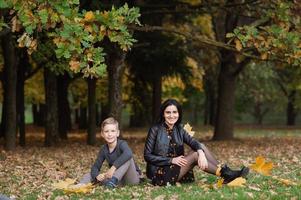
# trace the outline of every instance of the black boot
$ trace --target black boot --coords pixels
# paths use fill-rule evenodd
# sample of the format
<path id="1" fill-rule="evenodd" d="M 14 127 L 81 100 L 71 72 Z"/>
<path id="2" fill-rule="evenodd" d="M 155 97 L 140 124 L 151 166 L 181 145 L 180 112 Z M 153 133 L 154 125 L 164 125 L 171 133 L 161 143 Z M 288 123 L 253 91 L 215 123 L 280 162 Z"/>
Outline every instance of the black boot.
<path id="1" fill-rule="evenodd" d="M 240 169 L 242 170 L 234 170 L 230 169 L 227 165 L 224 165 L 221 169 L 220 174 L 221 172 L 221 176 L 224 180 L 224 182 L 222 183 L 226 184 L 230 182 L 239 177 L 243 177 L 244 178 L 248 175 L 249 171 L 249 168 L 244 166 Z"/>

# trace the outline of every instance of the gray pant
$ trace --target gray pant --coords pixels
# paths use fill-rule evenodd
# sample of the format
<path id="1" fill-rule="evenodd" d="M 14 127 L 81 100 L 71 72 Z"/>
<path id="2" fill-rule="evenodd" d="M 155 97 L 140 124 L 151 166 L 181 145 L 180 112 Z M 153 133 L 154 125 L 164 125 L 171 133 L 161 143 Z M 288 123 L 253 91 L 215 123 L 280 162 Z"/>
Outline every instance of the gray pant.
<path id="1" fill-rule="evenodd" d="M 117 169 L 116 170 L 113 175 L 115 177 L 118 179 L 118 184 L 124 185 L 125 184 L 139 184 L 140 179 L 139 178 L 139 173 L 137 172 L 135 164 L 133 158 L 126 162 Z M 92 178 L 90 173 L 86 173 L 82 178 L 79 183 L 83 183 L 84 184 L 92 182 Z"/>

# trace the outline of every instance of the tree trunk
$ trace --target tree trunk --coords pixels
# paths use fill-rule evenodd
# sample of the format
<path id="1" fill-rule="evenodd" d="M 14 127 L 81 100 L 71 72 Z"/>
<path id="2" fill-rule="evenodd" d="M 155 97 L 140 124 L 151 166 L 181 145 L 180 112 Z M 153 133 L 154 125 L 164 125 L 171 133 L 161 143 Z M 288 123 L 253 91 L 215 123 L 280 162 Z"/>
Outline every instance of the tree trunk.
<path id="1" fill-rule="evenodd" d="M 89 78 L 88 81 L 88 133 L 87 144 L 92 145 L 94 145 L 96 142 L 96 79 L 94 78 Z"/>
<path id="2" fill-rule="evenodd" d="M 29 67 L 30 63 L 29 65 L 28 55 L 26 51 L 21 51 L 20 57 L 21 59 L 19 63 L 18 64 L 18 70 L 17 93 L 17 114 L 18 118 L 19 138 L 19 143 L 21 146 L 25 146 L 26 143 L 25 138 L 25 99 L 24 94 L 25 76 L 25 72 L 27 67 Z"/>
<path id="3" fill-rule="evenodd" d="M 83 107 L 81 104 L 80 109 L 80 113 L 79 120 L 80 118 L 79 125 L 79 129 L 86 129 L 87 127 L 87 107 Z"/>
<path id="4" fill-rule="evenodd" d="M 69 80 L 69 76 L 67 73 L 66 75 L 62 75 L 57 77 L 58 85 L 57 90 L 58 88 L 58 106 L 59 126 L 59 134 L 61 139 L 67 139 L 68 137 L 67 133 L 71 128 L 71 115 L 69 103 L 68 98 L 68 90 Z"/>
<path id="5" fill-rule="evenodd" d="M 296 94 L 296 90 L 294 90 L 290 92 L 288 96 L 287 111 L 287 125 L 290 126 L 295 125 L 296 118 L 297 116 L 297 112 L 295 108 Z"/>
<path id="6" fill-rule="evenodd" d="M 111 52 L 109 56 L 109 64 L 107 70 L 108 70 L 109 88 L 109 115 L 113 117 L 118 121 L 120 125 L 122 124 L 121 119 L 122 110 L 123 106 L 122 95 L 122 77 L 124 72 L 125 66 L 124 59 L 125 61 L 125 53 L 120 50 L 120 49 L 116 47 L 114 52 Z"/>
<path id="7" fill-rule="evenodd" d="M 156 76 L 153 80 L 153 92 L 152 101 L 153 99 L 152 108 L 152 119 L 153 123 L 155 123 L 158 117 L 160 110 L 161 103 L 162 89 L 162 79 L 161 74 L 160 76 L 158 72 L 158 76 Z"/>
<path id="8" fill-rule="evenodd" d="M 216 108 L 216 104 L 215 91 L 213 87 L 214 87 L 212 83 L 210 83 L 210 80 L 205 80 L 205 100 L 204 107 L 205 105 L 204 114 L 204 125 L 210 125 L 214 126 L 215 122 Z"/>
<path id="9" fill-rule="evenodd" d="M 51 71 L 46 67 L 44 70 L 45 90 L 46 115 L 45 128 L 45 146 L 52 146 L 56 144 L 57 144 L 59 137 L 59 132 L 58 127 L 59 129 L 58 117 L 58 113 L 57 86 L 57 79 L 55 73 Z"/>
<path id="10" fill-rule="evenodd" d="M 16 98 L 17 76 L 17 63 L 16 52 L 15 47 L 13 41 L 12 34 L 8 33 L 2 40 L 2 44 L 4 61 L 4 93 L 5 121 L 4 119 L 5 125 L 5 132 L 4 130 L 5 138 L 5 150 L 14 150 L 16 146 L 16 142 L 17 120 Z"/>
<path id="11" fill-rule="evenodd" d="M 217 115 L 214 133 L 213 140 L 222 140 L 231 139 L 233 138 L 234 122 L 234 114 L 235 92 L 235 84 L 236 76 L 231 75 L 230 68 L 231 68 L 230 63 L 222 62 L 221 67 L 221 69 L 218 82 L 218 90 Z"/>

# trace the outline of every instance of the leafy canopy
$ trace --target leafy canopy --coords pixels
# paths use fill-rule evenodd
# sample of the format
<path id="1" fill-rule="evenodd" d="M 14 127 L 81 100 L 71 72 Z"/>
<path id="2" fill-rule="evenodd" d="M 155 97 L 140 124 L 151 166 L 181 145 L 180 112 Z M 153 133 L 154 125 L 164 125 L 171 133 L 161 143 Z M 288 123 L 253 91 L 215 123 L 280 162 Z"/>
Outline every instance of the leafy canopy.
<path id="1" fill-rule="evenodd" d="M 106 36 L 110 41 L 119 45 L 122 50 L 127 51 L 135 41 L 131 33 L 127 30 L 127 25 L 132 24 L 139 24 L 138 17 L 140 16 L 138 8 L 129 8 L 127 4 L 119 8 L 112 7 L 111 11 L 79 11 L 79 0 L 66 0 L 62 1 L 58 0 L 51 1 L 43 0 L 31 0 L 27 1 L 19 0 L 0 0 L 0 9 L 4 9 L 9 10 L 8 16 L 8 20 L 0 19 L 0 29 L 7 27 L 19 35 L 18 42 L 19 47 L 27 47 L 29 55 L 36 50 L 39 43 L 39 37 L 43 31 L 53 40 L 56 48 L 55 50 L 57 58 L 63 58 L 68 60 L 70 68 L 73 72 L 81 72 L 86 76 L 99 76 L 105 73 L 106 64 L 105 64 L 103 48 L 101 43 Z"/>

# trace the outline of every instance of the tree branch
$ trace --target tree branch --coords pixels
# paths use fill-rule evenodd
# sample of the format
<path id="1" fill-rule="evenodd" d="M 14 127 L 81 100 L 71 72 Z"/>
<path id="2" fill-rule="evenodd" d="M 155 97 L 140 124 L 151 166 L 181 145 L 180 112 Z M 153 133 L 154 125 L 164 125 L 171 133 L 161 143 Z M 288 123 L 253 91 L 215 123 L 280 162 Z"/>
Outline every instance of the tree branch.
<path id="1" fill-rule="evenodd" d="M 244 51 L 238 51 L 233 45 L 227 44 L 213 40 L 198 36 L 194 36 L 189 33 L 182 32 L 171 28 L 167 28 L 159 26 L 152 26 L 146 25 L 143 27 L 133 26 L 129 26 L 129 30 L 130 29 L 137 31 L 147 32 L 160 31 L 172 33 L 182 36 L 188 40 L 189 40 L 200 43 L 206 46 L 214 49 L 217 48 L 225 49 L 229 51 L 235 52 L 242 55 L 246 56 L 246 57 L 255 59 L 259 60 L 263 60 L 262 58 L 259 57 L 248 53 Z M 267 61 L 268 60 L 264 60 L 265 61 Z"/>

